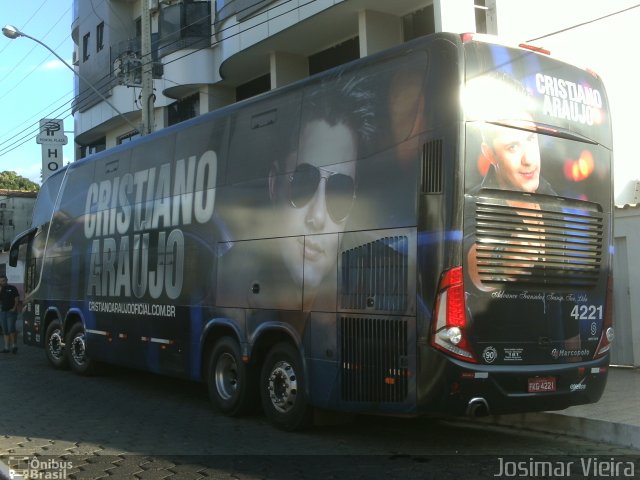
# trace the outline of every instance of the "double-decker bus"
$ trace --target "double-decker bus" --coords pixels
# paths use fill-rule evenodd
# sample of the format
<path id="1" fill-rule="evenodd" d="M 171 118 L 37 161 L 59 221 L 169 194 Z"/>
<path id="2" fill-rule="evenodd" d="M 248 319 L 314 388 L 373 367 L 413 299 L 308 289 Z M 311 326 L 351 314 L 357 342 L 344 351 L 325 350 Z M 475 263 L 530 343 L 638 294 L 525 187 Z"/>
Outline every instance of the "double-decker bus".
<path id="1" fill-rule="evenodd" d="M 51 365 L 89 375 L 99 363 L 118 364 L 205 382 L 215 408 L 234 417 L 261 406 L 270 422 L 288 431 L 308 425 L 314 409 L 397 415 L 505 413 L 560 409 L 599 400 L 605 386 L 612 335 L 612 146 L 610 113 L 604 87 L 598 75 L 523 47 L 510 47 L 475 36 L 442 33 L 428 36 L 201 116 L 68 165 L 43 183 L 34 211 L 32 228 L 14 239 L 10 261 L 25 257 L 24 343 L 43 347 Z"/>

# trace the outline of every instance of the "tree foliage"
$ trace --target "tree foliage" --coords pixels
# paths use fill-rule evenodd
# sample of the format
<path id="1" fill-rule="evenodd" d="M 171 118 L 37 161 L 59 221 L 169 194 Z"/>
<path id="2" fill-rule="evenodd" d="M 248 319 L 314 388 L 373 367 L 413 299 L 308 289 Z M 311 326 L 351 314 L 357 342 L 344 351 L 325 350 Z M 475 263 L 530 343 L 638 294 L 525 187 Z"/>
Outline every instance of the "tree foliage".
<path id="1" fill-rule="evenodd" d="M 38 191 L 40 187 L 39 185 L 26 178 L 19 175 L 13 171 L 4 171 L 0 173 L 0 189 L 14 190 L 25 191 Z"/>

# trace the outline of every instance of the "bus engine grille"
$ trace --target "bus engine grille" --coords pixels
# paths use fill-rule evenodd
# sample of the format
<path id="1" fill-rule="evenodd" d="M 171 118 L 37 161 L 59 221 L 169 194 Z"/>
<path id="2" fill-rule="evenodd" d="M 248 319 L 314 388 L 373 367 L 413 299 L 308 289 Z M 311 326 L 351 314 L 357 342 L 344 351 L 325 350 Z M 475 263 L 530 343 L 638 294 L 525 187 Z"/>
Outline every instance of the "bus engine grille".
<path id="1" fill-rule="evenodd" d="M 347 309 L 371 309 L 395 312 L 402 312 L 406 310 L 408 299 L 408 238 L 404 236 L 394 236 L 379 239 L 346 251 L 342 253 L 342 284 L 341 307 Z"/>
<path id="2" fill-rule="evenodd" d="M 476 231 L 476 264 L 478 276 L 483 284 L 493 286 L 515 283 L 532 287 L 552 286 L 560 288 L 569 286 L 592 287 L 597 283 L 602 259 L 604 231 L 603 216 L 599 211 L 582 208 L 561 208 L 556 210 L 537 203 L 513 203 L 518 206 L 478 201 L 476 205 L 475 225 Z"/>
<path id="3" fill-rule="evenodd" d="M 342 317 L 340 323 L 341 351 L 341 382 L 342 400 L 353 402 L 402 402 L 406 399 L 408 391 L 407 321 L 403 319 Z"/>

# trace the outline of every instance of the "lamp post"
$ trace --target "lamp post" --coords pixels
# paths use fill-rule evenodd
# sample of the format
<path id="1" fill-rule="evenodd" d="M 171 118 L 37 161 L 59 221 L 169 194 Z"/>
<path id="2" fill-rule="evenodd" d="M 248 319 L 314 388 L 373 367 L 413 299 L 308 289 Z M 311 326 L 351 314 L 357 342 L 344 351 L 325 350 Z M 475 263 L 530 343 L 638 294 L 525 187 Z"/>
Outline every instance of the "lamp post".
<path id="1" fill-rule="evenodd" d="M 106 103 L 131 127 L 138 132 L 139 128 L 137 127 L 122 114 L 110 101 L 93 86 L 94 85 L 82 76 L 70 65 L 51 48 L 40 40 L 22 32 L 14 26 L 10 25 L 7 25 L 2 28 L 2 33 L 8 38 L 13 40 L 19 37 L 25 37 L 31 39 L 45 48 L 50 52 L 85 83 Z"/>

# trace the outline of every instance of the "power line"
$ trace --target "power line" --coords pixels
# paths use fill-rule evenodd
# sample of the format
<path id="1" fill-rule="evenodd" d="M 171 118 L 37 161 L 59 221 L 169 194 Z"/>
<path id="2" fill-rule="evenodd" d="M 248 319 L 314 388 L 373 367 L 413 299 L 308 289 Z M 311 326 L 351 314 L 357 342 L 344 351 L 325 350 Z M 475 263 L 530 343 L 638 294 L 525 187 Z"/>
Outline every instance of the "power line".
<path id="1" fill-rule="evenodd" d="M 21 85 L 22 81 L 37 70 L 41 65 L 45 64 L 47 58 L 51 56 L 49 53 L 45 58 L 24 77 L 8 90 L 4 90 L 4 94 L 0 99 L 5 97 L 9 92 Z M 10 72 L 0 79 L 1 82 L 11 75 L 27 56 L 31 54 L 38 46 L 34 45 L 18 64 L 15 65 Z M 15 135 L 11 135 L 11 133 L 21 126 L 30 121 L 30 119 L 26 119 L 21 124 L 4 134 L 9 136 L 9 139 L 0 143 L 1 146 L 11 140 L 15 140 Z M 44 35 L 43 40 L 55 28 L 69 11 L 71 8 L 70 6 L 62 15 L 54 25 L 53 24 Z M 40 6 L 36 10 L 24 24 L 23 28 L 30 22 L 49 0 L 44 0 Z M 67 95 L 75 93 L 73 89 L 62 97 L 55 102 L 44 108 L 41 112 L 45 110 L 58 101 Z M 55 49 L 56 50 L 70 38 L 72 37 L 69 33 Z M 1 51 L 0 49 L 0 54 L 13 43 L 9 41 Z M 34 125 L 38 126 L 37 130 L 34 134 L 39 133 L 39 118 Z M 73 101 L 73 98 L 66 102 L 63 106 Z M 106 0 L 101 0 L 98 5 L 102 4 Z M 88 18 L 91 14 L 87 14 L 84 18 Z M 83 102 L 78 98 L 78 103 Z M 59 110 L 62 106 L 55 109 Z M 100 79 L 96 81 L 102 81 Z"/>
<path id="2" fill-rule="evenodd" d="M 44 0 L 42 3 L 36 10 L 29 18 L 25 23 L 21 25 L 21 30 L 25 28 L 29 23 L 42 8 L 49 0 Z M 11 44 L 9 43 L 8 43 L 0 50 L 0 54 Z"/>
<path id="3" fill-rule="evenodd" d="M 39 119 L 32 124 L 32 133 L 27 132 L 21 138 L 15 138 L 15 135 L 1 143 L 0 145 L 4 145 L 9 141 L 13 142 L 0 149 L 0 156 L 3 156 L 18 148 L 26 143 L 30 141 L 31 137 L 39 132 Z M 193 50 L 167 63 L 179 60 L 199 51 L 212 47 L 223 41 L 227 40 L 248 30 L 256 27 L 272 19 L 271 18 L 258 24 L 252 26 L 247 29 L 236 32 L 213 43 L 213 45 L 204 46 Z M 76 109 L 81 109 L 84 101 L 92 101 L 93 95 L 89 90 L 81 93 L 76 97 L 65 103 L 54 110 L 57 111 L 76 100 Z M 111 72 L 109 72 L 101 78 L 94 81 L 97 83 L 104 83 L 97 88 L 104 88 L 111 80 Z M 296 9 L 311 4 L 317 0 L 310 0 L 302 5 L 297 5 L 291 9 L 279 14 L 278 17 L 285 15 Z M 225 30 L 235 29 L 236 25 L 234 25 L 218 31 L 211 34 L 209 38 L 213 38 L 217 34 L 224 34 Z M 169 47 L 183 41 L 180 38 L 172 42 L 167 43 L 164 47 Z M 276 6 L 280 9 L 283 4 L 290 3 L 292 0 L 287 0 L 282 4 Z M 276 7 L 270 7 L 264 11 L 266 13 L 276 8 Z M 193 25 L 186 25 L 180 30 L 186 30 Z M 27 131 L 31 127 L 27 127 L 21 131 L 18 135 Z M 47 116 L 52 116 L 56 112 L 53 112 Z M 214 26 L 215 21 L 210 26 Z M 153 63 L 151 61 L 146 63 Z M 71 115 L 70 112 L 67 117 Z"/>
<path id="4" fill-rule="evenodd" d="M 165 65 L 172 63 L 202 50 L 213 47 L 224 41 L 246 32 L 276 18 L 286 15 L 297 9 L 313 3 L 318 0 L 310 0 L 301 4 L 297 4 L 290 9 L 282 12 L 274 17 L 269 17 L 265 20 L 256 24 L 215 41 L 212 44 L 194 49 L 170 61 L 165 63 Z M 30 133 L 28 132 L 17 140 L 14 135 L 11 139 L 14 142 L 0 149 L 0 156 L 3 156 L 18 148 L 31 140 L 32 136 L 39 132 L 39 119 L 32 124 L 34 130 Z M 93 98 L 92 92 L 88 90 L 84 92 L 84 99 L 82 93 L 59 107 L 49 114 L 48 117 L 55 115 L 57 111 L 64 107 L 69 103 L 76 101 L 76 110 L 82 109 L 82 102 L 90 102 Z M 94 81 L 97 83 L 104 83 L 97 88 L 102 88 L 112 81 L 110 71 L 101 78 Z M 209 37 L 211 39 L 217 35 L 222 34 L 227 30 L 235 30 L 238 25 L 232 25 L 221 30 L 212 33 Z M 262 13 L 267 13 L 293 0 L 287 0 L 276 6 L 270 7 Z M 165 48 L 183 41 L 181 38 L 163 45 Z M 194 24 L 184 26 L 181 30 L 186 30 Z M 70 107 L 69 112 L 63 119 L 71 116 Z M 30 127 L 23 129 L 20 133 L 26 132 Z M 0 143 L 1 146 L 9 140 Z M 213 27 L 216 21 L 209 26 Z M 153 63 L 153 60 L 146 63 Z"/>
<path id="5" fill-rule="evenodd" d="M 29 51 L 22 59 L 9 70 L 1 80 L 0 78 L 0 82 L 13 75 L 16 70 L 28 57 L 38 46 L 34 45 Z M 51 55 L 49 52 L 42 62 L 32 69 L 27 75 L 17 82 L 15 86 L 4 94 L 0 99 L 4 98 L 13 88 L 19 86 L 24 79 L 46 61 Z M 62 20 L 67 14 L 71 8 L 70 6 L 50 28 L 43 36 L 43 41 L 51 32 Z M 68 37 L 66 37 L 60 45 L 65 42 Z"/>
<path id="6" fill-rule="evenodd" d="M 26 74 L 12 87 L 4 91 L 3 95 L 0 96 L 0 100 L 4 99 L 7 96 L 14 90 L 20 86 L 21 86 L 23 81 L 41 67 L 52 54 L 48 54 L 41 63 L 37 65 L 33 68 Z M 0 80 L 0 82 L 12 74 L 15 70 L 21 63 L 21 62 L 28 57 L 24 56 L 20 63 L 19 63 Z M 65 38 L 56 48 L 56 49 L 60 47 L 66 40 Z M 29 53 L 33 50 L 32 49 Z"/>
<path id="7" fill-rule="evenodd" d="M 608 14 L 579 24 L 573 25 L 557 31 L 550 33 L 531 39 L 527 40 L 527 42 L 531 42 L 548 37 L 590 24 L 610 17 L 616 15 L 629 11 L 636 8 L 640 7 L 640 4 L 636 4 L 625 9 Z"/>

